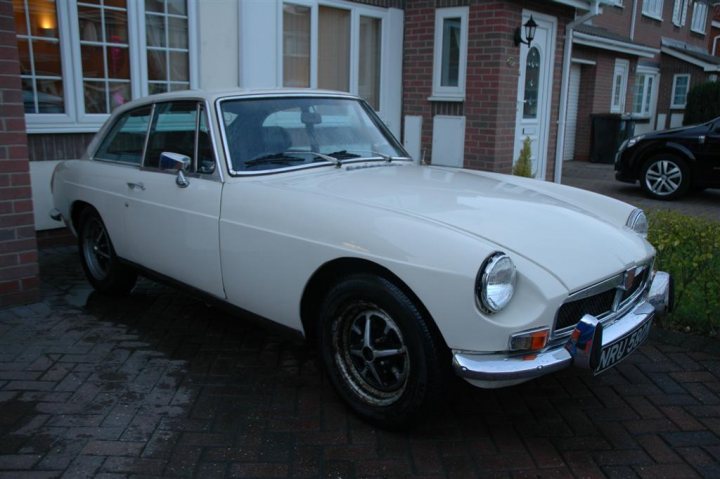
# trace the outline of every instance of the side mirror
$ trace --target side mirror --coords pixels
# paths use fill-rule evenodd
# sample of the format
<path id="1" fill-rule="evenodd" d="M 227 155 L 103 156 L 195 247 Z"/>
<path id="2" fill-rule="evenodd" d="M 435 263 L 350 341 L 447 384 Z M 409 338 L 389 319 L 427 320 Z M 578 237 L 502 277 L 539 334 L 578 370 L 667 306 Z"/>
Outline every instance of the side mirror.
<path id="1" fill-rule="evenodd" d="M 159 165 L 160 170 L 174 170 L 185 171 L 188 169 L 192 162 L 191 158 L 183 154 L 172 152 L 163 152 L 160 154 Z"/>

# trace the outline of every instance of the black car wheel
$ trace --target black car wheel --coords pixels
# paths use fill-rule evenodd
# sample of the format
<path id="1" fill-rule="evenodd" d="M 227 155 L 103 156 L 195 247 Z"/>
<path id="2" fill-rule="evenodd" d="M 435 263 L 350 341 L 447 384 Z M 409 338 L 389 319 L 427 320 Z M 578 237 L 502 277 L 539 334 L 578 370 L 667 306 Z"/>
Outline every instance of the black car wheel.
<path id="1" fill-rule="evenodd" d="M 383 427 L 394 428 L 407 426 L 415 418 L 433 406 L 440 396 L 446 368 L 449 364 L 444 353 L 444 345 L 429 326 L 428 321 L 411 300 L 395 284 L 380 277 L 365 274 L 347 277 L 330 290 L 320 309 L 319 342 L 323 363 L 335 388 L 354 411 L 367 420 Z"/>
<path id="2" fill-rule="evenodd" d="M 117 295 L 127 294 L 134 287 L 137 277 L 136 272 L 131 268 L 121 263 L 116 255 L 110 238 L 106 228 L 98 213 L 93 208 L 87 208 L 80 214 L 78 233 L 78 245 L 82 265 L 87 278 L 93 288 L 102 293 Z"/>
<path id="3" fill-rule="evenodd" d="M 663 200 L 671 200 L 676 199 L 684 195 L 688 190 L 690 186 L 690 175 L 688 167 L 685 161 L 676 155 L 670 154 L 663 154 L 654 156 L 645 162 L 642 169 L 640 181 L 643 189 L 647 195 L 653 198 Z"/>

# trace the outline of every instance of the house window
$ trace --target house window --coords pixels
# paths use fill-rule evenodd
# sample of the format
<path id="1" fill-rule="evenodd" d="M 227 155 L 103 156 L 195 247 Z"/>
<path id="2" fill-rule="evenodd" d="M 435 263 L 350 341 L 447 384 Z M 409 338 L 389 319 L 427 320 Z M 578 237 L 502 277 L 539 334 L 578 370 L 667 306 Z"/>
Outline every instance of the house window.
<path id="1" fill-rule="evenodd" d="M 643 0 L 642 14 L 662 21 L 663 0 Z"/>
<path id="2" fill-rule="evenodd" d="M 331 7 L 319 6 L 318 52 L 318 87 L 324 89 L 349 91 L 350 70 L 350 11 Z"/>
<path id="3" fill-rule="evenodd" d="M 14 0 L 15 21 L 20 64 L 24 108 L 26 113 L 65 113 L 65 100 L 57 16 L 55 4 L 51 2 L 34 2 L 26 0 Z"/>
<path id="4" fill-rule="evenodd" d="M 161 0 L 145 2 L 145 12 L 147 51 L 148 90 L 150 94 L 187 89 L 190 88 L 189 69 L 188 13 L 185 1 Z"/>
<path id="5" fill-rule="evenodd" d="M 671 101 L 671 108 L 684 109 L 686 105 L 690 82 L 690 74 L 678 74 L 673 76 L 673 83 Z"/>
<path id="6" fill-rule="evenodd" d="M 86 4 L 79 4 L 77 8 L 80 43 L 83 99 L 85 113 L 107 113 L 131 99 L 130 68 L 130 58 L 128 38 L 128 21 L 126 3 L 121 1 L 112 3 L 121 7 Z"/>
<path id="7" fill-rule="evenodd" d="M 310 61 L 311 39 L 311 11 L 310 7 L 288 4 L 284 4 L 283 9 L 283 85 L 289 87 L 310 87 Z"/>
<path id="8" fill-rule="evenodd" d="M 134 98 L 161 91 L 189 88 L 191 84 L 191 49 L 189 34 L 194 25 L 193 15 L 188 12 L 188 5 L 196 5 L 182 0 L 150 0 L 138 2 L 143 8 L 125 0 L 93 0 L 71 1 L 35 0 L 13 0 L 27 126 L 29 132 L 95 131 L 114 108 Z M 136 35 L 136 31 L 145 31 L 145 35 Z"/>
<path id="9" fill-rule="evenodd" d="M 351 92 L 365 99 L 375 109 L 379 111 L 382 81 L 382 60 L 381 53 L 384 35 L 383 22 L 387 16 L 386 9 L 343 3 L 342 8 L 331 5 L 331 0 L 320 4 L 313 0 L 296 0 L 296 3 L 282 3 L 280 12 L 282 20 L 281 63 L 282 86 L 301 88 L 320 88 Z"/>
<path id="10" fill-rule="evenodd" d="M 634 115 L 641 117 L 651 117 L 651 112 L 653 99 L 657 88 L 657 73 L 650 73 L 638 72 L 635 82 L 633 93 L 633 98 L 632 111 Z"/>
<path id="11" fill-rule="evenodd" d="M 691 30 L 696 33 L 705 34 L 707 19 L 708 8 L 707 4 L 697 1 L 694 4 L 692 20 L 691 25 Z"/>
<path id="12" fill-rule="evenodd" d="M 458 7 L 456 8 L 440 8 L 436 10 L 434 58 L 433 85 L 433 99 L 453 101 L 463 100 L 465 95 L 465 76 L 467 52 L 468 24 L 468 7 Z"/>
<path id="13" fill-rule="evenodd" d="M 379 110 L 380 97 L 380 76 L 381 42 L 382 35 L 381 28 L 381 20 L 377 18 L 362 16 L 360 18 L 360 39 L 358 83 L 359 95 L 367 100 L 370 105 L 376 110 Z"/>
<path id="14" fill-rule="evenodd" d="M 627 60 L 617 59 L 615 63 L 613 78 L 611 102 L 610 112 L 615 113 L 621 113 L 624 111 L 625 101 L 627 90 L 627 80 L 629 68 L 629 63 Z"/>
<path id="15" fill-rule="evenodd" d="M 673 11 L 673 16 L 672 21 L 675 26 L 681 27 L 685 25 L 686 21 L 689 0 L 675 0 Z"/>

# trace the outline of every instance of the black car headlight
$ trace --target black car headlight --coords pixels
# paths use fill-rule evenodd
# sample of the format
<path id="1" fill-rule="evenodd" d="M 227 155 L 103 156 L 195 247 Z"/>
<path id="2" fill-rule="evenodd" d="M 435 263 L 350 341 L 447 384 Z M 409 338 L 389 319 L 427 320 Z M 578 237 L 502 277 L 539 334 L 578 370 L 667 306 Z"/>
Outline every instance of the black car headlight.
<path id="1" fill-rule="evenodd" d="M 516 278 L 516 268 L 509 256 L 501 252 L 496 252 L 489 256 L 485 261 L 479 271 L 476 282 L 476 296 L 480 307 L 484 312 L 491 313 L 496 313 L 505 308 L 512 298 L 515 290 Z"/>

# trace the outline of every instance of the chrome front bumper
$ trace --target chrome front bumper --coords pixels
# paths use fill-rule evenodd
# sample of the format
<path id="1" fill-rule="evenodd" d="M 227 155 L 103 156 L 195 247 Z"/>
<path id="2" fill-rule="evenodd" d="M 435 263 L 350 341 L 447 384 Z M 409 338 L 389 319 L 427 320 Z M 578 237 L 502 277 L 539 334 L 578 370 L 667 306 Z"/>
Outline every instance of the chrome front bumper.
<path id="1" fill-rule="evenodd" d="M 453 366 L 456 373 L 473 384 L 483 387 L 496 387 L 519 383 L 575 365 L 594 369 L 597 364 L 592 364 L 591 355 L 596 362 L 600 353 L 596 348 L 611 345 L 651 321 L 655 316 L 663 314 L 673 309 L 673 288 L 671 275 L 664 272 L 656 272 L 651 283 L 647 296 L 629 311 L 611 323 L 598 326 L 598 320 L 587 314 L 568 342 L 538 353 L 528 354 L 490 354 L 459 352 L 453 353 Z M 579 347 L 575 340 L 580 335 L 582 326 L 591 329 L 590 344 Z M 595 349 L 595 355 L 591 354 L 591 349 Z M 583 336 L 588 331 L 582 331 Z"/>

